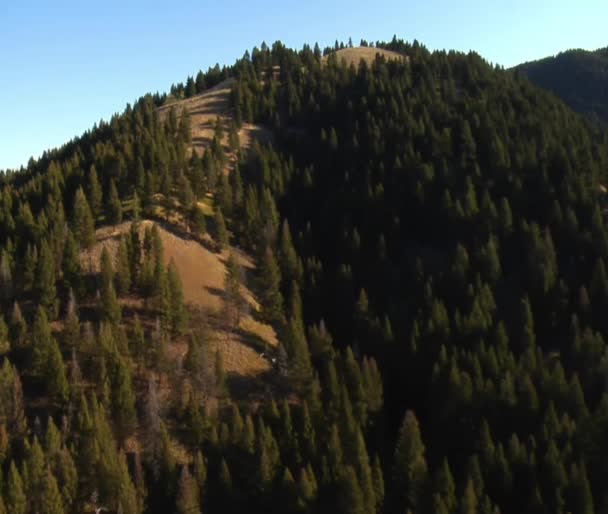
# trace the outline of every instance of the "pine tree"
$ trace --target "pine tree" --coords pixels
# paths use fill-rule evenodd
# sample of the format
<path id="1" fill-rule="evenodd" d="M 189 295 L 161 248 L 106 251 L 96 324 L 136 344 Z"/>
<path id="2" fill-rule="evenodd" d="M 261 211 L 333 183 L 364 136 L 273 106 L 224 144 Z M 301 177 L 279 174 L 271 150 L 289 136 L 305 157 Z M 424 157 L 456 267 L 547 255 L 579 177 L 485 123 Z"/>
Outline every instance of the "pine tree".
<path id="1" fill-rule="evenodd" d="M 73 205 L 72 224 L 72 231 L 76 239 L 79 243 L 81 247 L 88 248 L 95 242 L 95 223 L 89 205 L 81 187 L 76 192 Z"/>
<path id="2" fill-rule="evenodd" d="M 50 469 L 48 467 L 42 484 L 42 493 L 41 512 L 48 514 L 64 514 L 65 510 L 64 511 L 63 501 L 57 482 Z"/>
<path id="3" fill-rule="evenodd" d="M 88 192 L 88 202 L 92 213 L 95 218 L 101 214 L 102 200 L 102 190 L 99 182 L 97 173 L 95 165 L 92 165 L 89 172 L 87 194 Z"/>
<path id="4" fill-rule="evenodd" d="M 197 202 L 193 202 L 190 207 L 188 214 L 188 218 L 191 230 L 193 231 L 196 236 L 201 236 L 207 232 L 205 215 L 202 209 L 198 206 Z"/>
<path id="5" fill-rule="evenodd" d="M 40 510 L 42 506 L 42 487 L 45 476 L 46 467 L 45 456 L 36 436 L 35 435 L 32 444 L 26 443 L 26 458 L 22 468 L 22 475 L 24 490 L 33 511 Z"/>
<path id="6" fill-rule="evenodd" d="M 364 497 L 358 482 L 355 470 L 350 466 L 346 466 L 342 472 L 339 481 L 338 504 L 338 512 L 342 512 L 352 514 L 362 514 L 366 513 L 365 506 Z"/>
<path id="7" fill-rule="evenodd" d="M 135 431 L 137 423 L 137 417 L 135 407 L 135 395 L 132 384 L 131 373 L 126 362 L 120 356 L 116 362 L 115 376 L 113 381 L 112 402 L 112 409 L 114 418 L 116 422 L 117 431 L 119 440 L 123 442 Z"/>
<path id="8" fill-rule="evenodd" d="M 70 230 L 68 230 L 64 247 L 62 263 L 62 269 L 64 285 L 64 290 L 72 290 L 79 295 L 81 294 L 81 286 L 82 282 L 81 275 L 82 271 L 81 269 L 79 248 L 75 238 Z"/>
<path id="9" fill-rule="evenodd" d="M 64 361 L 57 343 L 53 338 L 49 350 L 46 377 L 47 388 L 49 394 L 58 406 L 66 406 L 69 399 L 69 385 L 66 374 Z"/>
<path id="10" fill-rule="evenodd" d="M 289 375 L 294 386 L 299 391 L 305 393 L 307 392 L 311 384 L 313 376 L 313 371 L 308 346 L 302 325 L 296 320 L 292 318 L 288 323 L 286 339 L 287 344 L 287 351 L 289 359 Z"/>
<path id="11" fill-rule="evenodd" d="M 246 304 L 241 292 L 241 285 L 243 278 L 243 271 L 238 262 L 234 254 L 230 253 L 226 262 L 226 273 L 224 279 L 225 300 L 224 311 L 225 321 L 228 328 L 233 329 L 239 326 Z"/>
<path id="12" fill-rule="evenodd" d="M 271 249 L 268 247 L 264 253 L 260 268 L 260 302 L 262 310 L 262 317 L 267 322 L 275 325 L 281 322 L 283 318 L 283 298 L 280 290 L 281 278 L 280 271 Z"/>
<path id="13" fill-rule="evenodd" d="M 285 218 L 281 227 L 280 249 L 279 256 L 280 254 L 281 269 L 283 278 L 288 282 L 295 281 L 300 283 L 302 274 L 301 266 L 295 249 L 293 243 L 288 222 Z"/>
<path id="14" fill-rule="evenodd" d="M 221 251 L 228 245 L 229 241 L 229 236 L 224 217 L 220 208 L 219 207 L 215 209 L 215 233 L 218 246 Z"/>
<path id="15" fill-rule="evenodd" d="M 134 320 L 131 336 L 131 353 L 140 368 L 144 364 L 146 355 L 146 348 L 147 350 L 145 335 L 141 322 L 137 315 Z"/>
<path id="16" fill-rule="evenodd" d="M 36 273 L 36 282 L 35 291 L 40 305 L 45 309 L 47 314 L 50 319 L 55 319 L 58 311 L 58 303 L 55 279 L 55 273 L 54 258 L 50 248 L 44 241 L 41 247 Z"/>
<path id="17" fill-rule="evenodd" d="M 118 485 L 117 498 L 117 503 L 122 510 L 123 514 L 140 514 L 142 510 L 138 496 L 138 493 L 128 471 L 128 467 L 125 454 L 122 450 L 118 455 L 117 480 Z"/>
<path id="18" fill-rule="evenodd" d="M 101 291 L 101 315 L 102 319 L 112 324 L 117 325 L 120 323 L 122 315 L 121 311 L 121 307 L 115 292 L 113 284 L 111 283 Z"/>
<path id="19" fill-rule="evenodd" d="M 32 330 L 31 338 L 32 342 L 32 366 L 31 370 L 34 375 L 43 375 L 46 370 L 46 365 L 49 359 L 50 354 L 50 350 L 53 340 L 46 310 L 39 306 L 36 313 Z"/>
<path id="20" fill-rule="evenodd" d="M 184 465 L 181 471 L 178 487 L 178 494 L 176 502 L 176 506 L 178 514 L 200 514 L 200 506 L 199 489 L 195 480 L 191 475 L 189 471 L 188 466 Z"/>
<path id="21" fill-rule="evenodd" d="M 122 206 L 114 180 L 111 178 L 107 193 L 107 196 L 104 201 L 105 209 L 105 215 L 107 223 L 114 225 L 121 223 L 123 215 Z"/>
<path id="22" fill-rule="evenodd" d="M 131 287 L 131 270 L 127 245 L 126 240 L 122 237 L 117 249 L 116 263 L 115 284 L 116 292 L 120 295 L 126 295 L 129 291 Z"/>
<path id="23" fill-rule="evenodd" d="M 174 333 L 179 334 L 183 334 L 186 329 L 188 318 L 186 309 L 184 303 L 183 287 L 179 273 L 173 259 L 169 263 L 167 270 L 167 277 L 169 297 L 169 309 L 170 313 L 171 327 Z"/>
<path id="24" fill-rule="evenodd" d="M 27 514 L 27 499 L 24 492 L 22 479 L 13 461 L 11 461 L 8 477 L 7 486 L 7 493 L 6 502 L 7 510 L 12 514 Z"/>
<path id="25" fill-rule="evenodd" d="M 3 316 L 0 313 L 0 356 L 5 355 L 10 351 L 11 347 L 9 337 L 9 330 Z"/>
<path id="26" fill-rule="evenodd" d="M 416 513 L 422 504 L 424 491 L 427 479 L 427 465 L 425 455 L 425 447 L 422 441 L 420 430 L 415 414 L 411 411 L 407 411 L 402 422 L 394 454 L 391 490 L 392 494 L 391 512 L 401 512 L 409 510 Z"/>
<path id="27" fill-rule="evenodd" d="M 385 488 L 382 466 L 378 455 L 376 454 L 374 457 L 372 464 L 372 476 L 374 492 L 374 497 L 376 502 L 375 509 L 377 513 L 381 512 L 384 504 Z"/>

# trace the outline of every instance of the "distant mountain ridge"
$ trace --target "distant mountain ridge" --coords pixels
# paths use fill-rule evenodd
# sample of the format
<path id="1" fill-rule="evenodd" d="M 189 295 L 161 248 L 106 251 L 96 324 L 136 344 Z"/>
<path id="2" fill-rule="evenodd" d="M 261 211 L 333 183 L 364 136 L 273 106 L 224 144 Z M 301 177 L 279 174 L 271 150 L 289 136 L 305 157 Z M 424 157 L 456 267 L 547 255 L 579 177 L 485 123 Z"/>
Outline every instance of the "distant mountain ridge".
<path id="1" fill-rule="evenodd" d="M 604 124 L 608 124 L 608 47 L 592 51 L 577 49 L 570 50 L 560 53 L 555 56 L 524 63 L 515 68 L 523 73 L 534 83 L 553 92 L 560 97 L 571 107 L 594 121 Z"/>

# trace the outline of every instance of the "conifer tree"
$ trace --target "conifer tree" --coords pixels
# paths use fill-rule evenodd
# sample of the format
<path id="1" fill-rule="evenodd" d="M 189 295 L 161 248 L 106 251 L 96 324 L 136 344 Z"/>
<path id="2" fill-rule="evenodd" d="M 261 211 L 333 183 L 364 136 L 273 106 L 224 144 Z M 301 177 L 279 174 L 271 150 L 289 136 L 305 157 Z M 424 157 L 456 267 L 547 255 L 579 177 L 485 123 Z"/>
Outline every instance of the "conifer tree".
<path id="1" fill-rule="evenodd" d="M 50 351 L 53 340 L 53 338 L 45 309 L 39 306 L 36 313 L 32 330 L 31 338 L 32 342 L 32 373 L 36 375 L 43 375 L 46 370 L 46 365 L 50 356 Z"/>
<path id="2" fill-rule="evenodd" d="M 169 263 L 167 270 L 167 276 L 169 299 L 171 327 L 174 333 L 179 334 L 183 334 L 186 328 L 188 319 L 187 312 L 184 303 L 184 297 L 182 284 L 180 276 L 174 261 L 173 258 Z"/>
<path id="3" fill-rule="evenodd" d="M 366 513 L 365 506 L 364 497 L 358 482 L 356 473 L 352 466 L 346 466 L 342 472 L 339 481 L 338 504 L 338 512 L 342 512 L 352 514 L 362 514 Z"/>
<path id="4" fill-rule="evenodd" d="M 374 492 L 374 496 L 376 504 L 375 506 L 375 510 L 377 513 L 382 512 L 383 505 L 384 505 L 385 487 L 383 474 L 382 467 L 379 456 L 376 454 L 374 457 L 372 464 L 372 477 Z"/>
<path id="5" fill-rule="evenodd" d="M 193 202 L 190 207 L 188 214 L 188 218 L 191 230 L 193 231 L 195 235 L 200 236 L 206 233 L 207 229 L 205 215 L 202 209 L 198 206 L 197 202 Z"/>
<path id="6" fill-rule="evenodd" d="M 245 301 L 241 293 L 241 285 L 243 278 L 243 271 L 238 262 L 234 254 L 230 253 L 226 262 L 226 273 L 224 279 L 225 300 L 224 311 L 225 319 L 227 327 L 231 329 L 238 327 L 246 305 Z"/>
<path id="7" fill-rule="evenodd" d="M 50 469 L 48 467 L 42 484 L 41 512 L 48 514 L 64 514 L 65 510 L 64 511 L 63 501 L 57 482 Z"/>
<path id="8" fill-rule="evenodd" d="M 33 510 L 41 510 L 42 506 L 43 494 L 42 487 L 45 476 L 46 468 L 45 456 L 36 436 L 34 438 L 31 444 L 26 443 L 26 458 L 22 468 L 23 470 L 21 475 L 23 480 L 24 490 L 31 506 Z"/>
<path id="9" fill-rule="evenodd" d="M 222 250 L 228 245 L 229 239 L 228 231 L 226 225 L 223 214 L 219 207 L 215 209 L 215 215 L 214 219 L 215 223 L 215 233 L 219 249 Z"/>
<path id="10" fill-rule="evenodd" d="M 289 374 L 293 384 L 296 389 L 301 392 L 306 392 L 311 384 L 313 373 L 308 346 L 302 325 L 296 320 L 292 318 L 288 323 L 286 339 L 288 343 L 287 349 L 289 360 Z"/>
<path id="11" fill-rule="evenodd" d="M 22 277 L 23 284 L 20 288 L 21 292 L 33 290 L 34 285 L 38 259 L 38 251 L 36 247 L 28 243 L 24 259 Z"/>
<path id="12" fill-rule="evenodd" d="M 113 381 L 112 402 L 112 409 L 114 418 L 116 422 L 119 441 L 124 442 L 136 430 L 137 418 L 135 408 L 135 396 L 132 384 L 131 373 L 127 364 L 122 357 L 119 357 L 116 362 L 115 376 Z"/>
<path id="13" fill-rule="evenodd" d="M 8 327 L 2 315 L 0 315 L 0 356 L 8 353 L 11 349 L 9 337 L 9 332 Z"/>
<path id="14" fill-rule="evenodd" d="M 68 230 L 63 252 L 62 266 L 61 267 L 63 275 L 64 286 L 64 290 L 72 290 L 79 295 L 81 294 L 81 285 L 82 281 L 81 276 L 82 271 L 81 268 L 79 248 L 77 243 L 71 231 Z"/>
<path id="15" fill-rule="evenodd" d="M 95 223 L 89 205 L 81 187 L 76 192 L 73 205 L 72 222 L 72 231 L 76 240 L 78 241 L 81 247 L 86 248 L 90 247 L 95 242 Z"/>
<path id="16" fill-rule="evenodd" d="M 140 514 L 143 510 L 140 505 L 137 491 L 129 473 L 125 454 L 122 450 L 118 455 L 117 481 L 118 485 L 117 498 L 117 503 L 124 514 Z"/>
<path id="17" fill-rule="evenodd" d="M 283 298 L 280 290 L 281 278 L 280 271 L 271 248 L 267 247 L 264 253 L 260 268 L 260 302 L 262 310 L 262 315 L 265 321 L 275 325 L 281 322 L 283 318 Z"/>
<path id="18" fill-rule="evenodd" d="M 92 165 L 89 172 L 87 194 L 88 192 L 88 202 L 92 213 L 95 218 L 101 214 L 102 200 L 102 190 L 99 181 L 95 165 Z"/>
<path id="19" fill-rule="evenodd" d="M 8 511 L 12 514 L 27 514 L 27 500 L 23 488 L 23 483 L 14 461 L 11 461 L 8 475 L 6 505 Z"/>
<path id="20" fill-rule="evenodd" d="M 400 429 L 393 460 L 392 483 L 391 482 L 392 500 L 390 512 L 401 512 L 409 510 L 416 513 L 421 506 L 427 479 L 427 465 L 425 455 L 425 450 L 416 416 L 412 411 L 407 411 L 405 415 Z"/>
<path id="21" fill-rule="evenodd" d="M 110 224 L 115 225 L 121 223 L 123 215 L 122 206 L 114 180 L 112 178 L 110 182 L 105 200 L 104 199 L 106 221 Z"/>
<path id="22" fill-rule="evenodd" d="M 127 245 L 126 240 L 122 237 L 117 248 L 116 263 L 115 284 L 116 292 L 120 295 L 124 295 L 128 293 L 131 287 L 131 270 Z"/>
<path id="23" fill-rule="evenodd" d="M 66 406 L 69 399 L 69 385 L 66 374 L 64 361 L 57 343 L 53 338 L 49 350 L 46 376 L 46 380 L 49 396 L 60 406 Z"/>
<path id="24" fill-rule="evenodd" d="M 200 508 L 199 489 L 195 479 L 192 476 L 189 471 L 188 466 L 184 465 L 181 470 L 178 487 L 178 493 L 176 503 L 176 507 L 178 514 L 187 514 L 200 513 Z"/>
<path id="25" fill-rule="evenodd" d="M 35 291 L 40 305 L 45 309 L 47 314 L 50 319 L 56 319 L 58 308 L 58 303 L 55 276 L 55 271 L 54 258 L 50 248 L 44 241 L 41 247 L 36 273 L 36 282 Z"/>
<path id="26" fill-rule="evenodd" d="M 121 311 L 121 307 L 115 292 L 113 283 L 111 282 L 105 287 L 101 289 L 101 315 L 102 319 L 112 324 L 117 325 L 120 323 L 122 315 Z"/>

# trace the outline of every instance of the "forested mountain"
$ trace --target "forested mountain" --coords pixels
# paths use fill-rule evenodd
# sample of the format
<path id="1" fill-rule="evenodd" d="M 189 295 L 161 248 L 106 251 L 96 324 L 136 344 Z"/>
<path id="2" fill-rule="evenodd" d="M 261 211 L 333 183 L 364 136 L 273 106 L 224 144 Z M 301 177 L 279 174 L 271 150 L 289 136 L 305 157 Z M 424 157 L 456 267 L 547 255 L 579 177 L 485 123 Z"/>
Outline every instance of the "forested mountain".
<path id="1" fill-rule="evenodd" d="M 357 64 L 340 58 L 341 47 L 292 50 L 279 43 L 254 49 L 229 68 L 215 68 L 172 87 L 170 96 L 144 97 L 124 112 L 20 171 L 4 175 L 0 200 L 0 287 L 3 316 L 0 320 L 0 513 L 82 513 L 102 508 L 115 513 L 237 513 L 586 514 L 608 512 L 607 470 L 608 400 L 607 311 L 608 307 L 607 134 L 518 73 L 492 67 L 475 53 L 435 52 L 395 39 L 374 46 L 389 51 Z M 225 271 L 220 311 L 202 310 L 184 300 L 184 287 L 193 279 L 165 259 L 161 229 L 215 252 Z M 249 378 L 227 373 L 217 337 L 242 335 L 246 284 L 255 295 L 251 315 L 274 330 L 276 345 L 247 341 L 273 363 L 265 374 Z M 229 78 L 232 114 L 218 119 L 204 153 L 193 152 L 191 118 L 184 102 Z M 264 126 L 269 136 L 241 149 L 241 126 Z M 257 265 L 245 272 L 236 256 L 244 251 Z M 116 231 L 111 247 L 103 230 Z M 264 383 L 261 394 L 250 394 L 256 383 Z M 203 265 L 192 273 L 210 273 Z"/>
<path id="2" fill-rule="evenodd" d="M 594 51 L 576 50 L 570 50 L 551 57 L 519 65 L 514 69 L 525 74 L 532 82 L 553 92 L 575 110 L 583 114 L 593 121 L 604 124 L 608 123 L 608 47 Z"/>

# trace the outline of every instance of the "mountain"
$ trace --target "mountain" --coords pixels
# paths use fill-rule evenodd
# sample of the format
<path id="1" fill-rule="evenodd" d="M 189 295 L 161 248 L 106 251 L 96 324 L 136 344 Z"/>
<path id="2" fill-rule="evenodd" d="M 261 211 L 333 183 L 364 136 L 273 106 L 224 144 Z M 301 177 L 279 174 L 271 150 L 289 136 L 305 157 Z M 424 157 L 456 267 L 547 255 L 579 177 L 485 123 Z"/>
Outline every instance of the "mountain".
<path id="1" fill-rule="evenodd" d="M 0 190 L 0 514 L 107 512 L 137 514 L 218 512 L 375 514 L 603 512 L 608 502 L 605 485 L 608 423 L 607 360 L 608 260 L 608 134 L 517 73 L 491 66 L 476 53 L 430 52 L 422 45 L 395 39 L 376 45 L 288 48 L 279 42 L 253 49 L 227 68 L 215 67 L 172 86 L 168 95 L 144 96 L 126 110 L 20 170 L 3 174 Z"/>
<path id="2" fill-rule="evenodd" d="M 526 75 L 532 82 L 553 92 L 575 110 L 587 116 L 590 120 L 604 124 L 608 123 L 608 47 L 594 51 L 576 50 L 570 50 L 557 55 L 519 65 L 515 69 Z"/>

